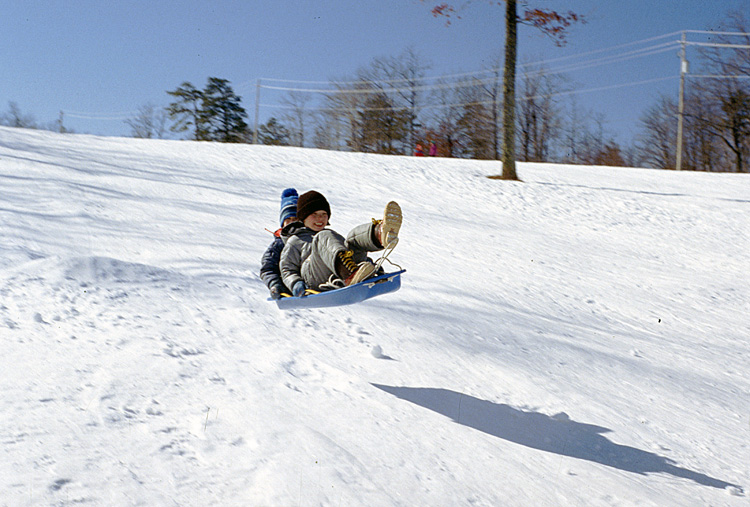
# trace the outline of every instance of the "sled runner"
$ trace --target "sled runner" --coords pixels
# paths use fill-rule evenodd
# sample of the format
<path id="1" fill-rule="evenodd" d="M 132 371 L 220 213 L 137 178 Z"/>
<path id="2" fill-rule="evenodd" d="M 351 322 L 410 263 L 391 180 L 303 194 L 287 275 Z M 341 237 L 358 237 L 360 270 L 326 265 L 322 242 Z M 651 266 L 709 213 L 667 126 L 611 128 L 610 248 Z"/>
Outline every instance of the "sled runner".
<path id="1" fill-rule="evenodd" d="M 334 290 L 316 293 L 301 297 L 294 297 L 290 296 L 275 300 L 269 297 L 269 301 L 275 301 L 279 309 L 284 310 L 303 308 L 316 308 L 340 306 L 358 303 L 368 299 L 399 290 L 401 283 L 401 274 L 406 270 L 402 270 L 377 276 L 356 284 Z"/>

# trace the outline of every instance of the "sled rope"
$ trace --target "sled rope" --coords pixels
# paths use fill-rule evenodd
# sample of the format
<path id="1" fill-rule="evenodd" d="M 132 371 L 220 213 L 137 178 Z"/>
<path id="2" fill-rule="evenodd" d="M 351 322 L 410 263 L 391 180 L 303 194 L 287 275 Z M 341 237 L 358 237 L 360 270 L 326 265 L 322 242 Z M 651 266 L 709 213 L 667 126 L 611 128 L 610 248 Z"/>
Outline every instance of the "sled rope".
<path id="1" fill-rule="evenodd" d="M 401 266 L 395 263 L 389 259 L 384 259 L 388 261 L 390 265 L 395 266 L 400 271 L 404 270 L 403 269 Z"/>
<path id="2" fill-rule="evenodd" d="M 342 288 L 346 287 L 344 281 L 332 274 L 329 278 L 328 281 L 320 285 L 320 288 L 325 291 L 328 290 L 333 290 Z"/>
<path id="3" fill-rule="evenodd" d="M 395 241 L 391 241 L 385 249 L 384 248 L 383 254 L 378 260 L 375 265 L 375 272 L 377 272 L 381 267 L 384 261 L 387 260 L 389 261 L 389 263 L 401 269 L 398 265 L 392 262 L 388 257 L 392 251 L 393 251 L 397 244 L 397 240 Z"/>

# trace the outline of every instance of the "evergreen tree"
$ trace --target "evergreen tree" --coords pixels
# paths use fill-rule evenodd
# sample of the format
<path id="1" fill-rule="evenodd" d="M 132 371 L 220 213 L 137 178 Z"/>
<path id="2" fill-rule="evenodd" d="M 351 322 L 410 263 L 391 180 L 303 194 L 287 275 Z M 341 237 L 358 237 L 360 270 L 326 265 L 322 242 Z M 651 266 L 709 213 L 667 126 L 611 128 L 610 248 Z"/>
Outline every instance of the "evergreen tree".
<path id="1" fill-rule="evenodd" d="M 34 129 L 38 128 L 33 116 L 22 113 L 21 109 L 17 103 L 11 100 L 8 104 L 8 109 L 7 113 L 0 115 L 0 125 L 4 125 L 19 128 L 29 128 Z"/>
<path id="2" fill-rule="evenodd" d="M 290 143 L 290 132 L 286 127 L 278 122 L 276 118 L 271 117 L 268 122 L 258 127 L 258 137 L 261 144 L 267 145 L 288 146 Z"/>
<path id="3" fill-rule="evenodd" d="M 166 92 L 177 99 L 167 107 L 167 111 L 171 119 L 175 122 L 170 128 L 173 132 L 183 132 L 188 130 L 192 125 L 193 129 L 193 139 L 198 140 L 205 139 L 205 131 L 202 124 L 201 115 L 203 96 L 203 92 L 197 89 L 189 82 L 183 82 L 176 90 Z"/>
<path id="4" fill-rule="evenodd" d="M 247 113 L 240 104 L 241 98 L 234 93 L 227 80 L 213 77 L 208 80 L 207 85 L 203 93 L 201 116 L 203 122 L 208 128 L 208 139 L 223 142 L 242 142 L 246 137 L 248 130 L 247 125 L 243 119 L 247 117 Z"/>
<path id="5" fill-rule="evenodd" d="M 241 98 L 235 94 L 229 84 L 228 80 L 211 77 L 203 91 L 196 89 L 191 83 L 185 82 L 175 90 L 166 92 L 178 99 L 170 104 L 167 110 L 175 124 L 171 127 L 173 131 L 182 132 L 193 126 L 195 140 L 203 140 L 225 142 L 241 142 L 246 139 L 248 132 L 248 127 L 243 118 L 247 118 L 247 113 L 240 104 Z"/>

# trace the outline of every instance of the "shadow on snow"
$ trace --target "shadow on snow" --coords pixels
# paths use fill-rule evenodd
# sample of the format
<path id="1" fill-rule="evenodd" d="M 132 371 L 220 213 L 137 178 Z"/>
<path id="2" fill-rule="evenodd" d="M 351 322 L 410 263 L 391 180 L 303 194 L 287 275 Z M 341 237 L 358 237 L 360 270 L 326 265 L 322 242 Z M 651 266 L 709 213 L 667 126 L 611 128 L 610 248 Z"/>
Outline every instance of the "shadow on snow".
<path id="1" fill-rule="evenodd" d="M 376 387 L 397 397 L 434 411 L 464 425 L 505 440 L 531 448 L 597 463 L 625 471 L 644 475 L 650 473 L 666 473 L 674 476 L 692 480 L 699 484 L 719 488 L 735 487 L 742 491 L 739 486 L 687 469 L 676 466 L 674 461 L 654 453 L 615 443 L 601 435 L 612 430 L 602 427 L 573 421 L 563 414 L 552 417 L 541 413 L 523 411 L 504 404 L 498 404 L 446 389 L 399 387 L 371 384 Z"/>

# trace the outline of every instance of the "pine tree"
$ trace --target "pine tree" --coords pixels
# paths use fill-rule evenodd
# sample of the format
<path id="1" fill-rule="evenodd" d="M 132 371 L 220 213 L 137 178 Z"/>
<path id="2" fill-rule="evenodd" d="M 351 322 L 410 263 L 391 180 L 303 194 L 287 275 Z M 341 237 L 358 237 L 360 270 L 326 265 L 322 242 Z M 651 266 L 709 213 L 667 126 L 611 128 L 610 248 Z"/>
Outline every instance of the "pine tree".
<path id="1" fill-rule="evenodd" d="M 228 80 L 210 77 L 203 93 L 200 117 L 202 124 L 207 126 L 207 135 L 209 139 L 222 142 L 241 142 L 245 140 L 249 128 L 243 119 L 247 117 L 247 113 L 240 104 L 241 98 L 235 94 L 229 84 Z"/>
<path id="2" fill-rule="evenodd" d="M 167 111 L 171 119 L 175 122 L 170 129 L 176 132 L 184 132 L 193 126 L 193 139 L 224 142 L 241 142 L 246 139 L 248 132 L 248 127 L 243 118 L 247 118 L 247 113 L 240 104 L 241 98 L 234 93 L 227 80 L 211 77 L 204 90 L 198 90 L 190 82 L 185 82 L 175 90 L 166 92 L 177 99 L 168 106 Z"/>
<path id="3" fill-rule="evenodd" d="M 171 119 L 175 122 L 170 128 L 173 132 L 183 132 L 188 130 L 192 125 L 193 129 L 193 139 L 198 140 L 204 139 L 205 131 L 202 124 L 201 115 L 203 96 L 203 92 L 197 89 L 189 82 L 183 82 L 176 90 L 166 92 L 177 99 L 168 105 L 167 111 Z"/>
<path id="4" fill-rule="evenodd" d="M 290 143 L 290 132 L 285 126 L 279 123 L 275 117 L 271 117 L 268 122 L 258 127 L 258 138 L 261 144 L 267 145 L 288 146 Z"/>

